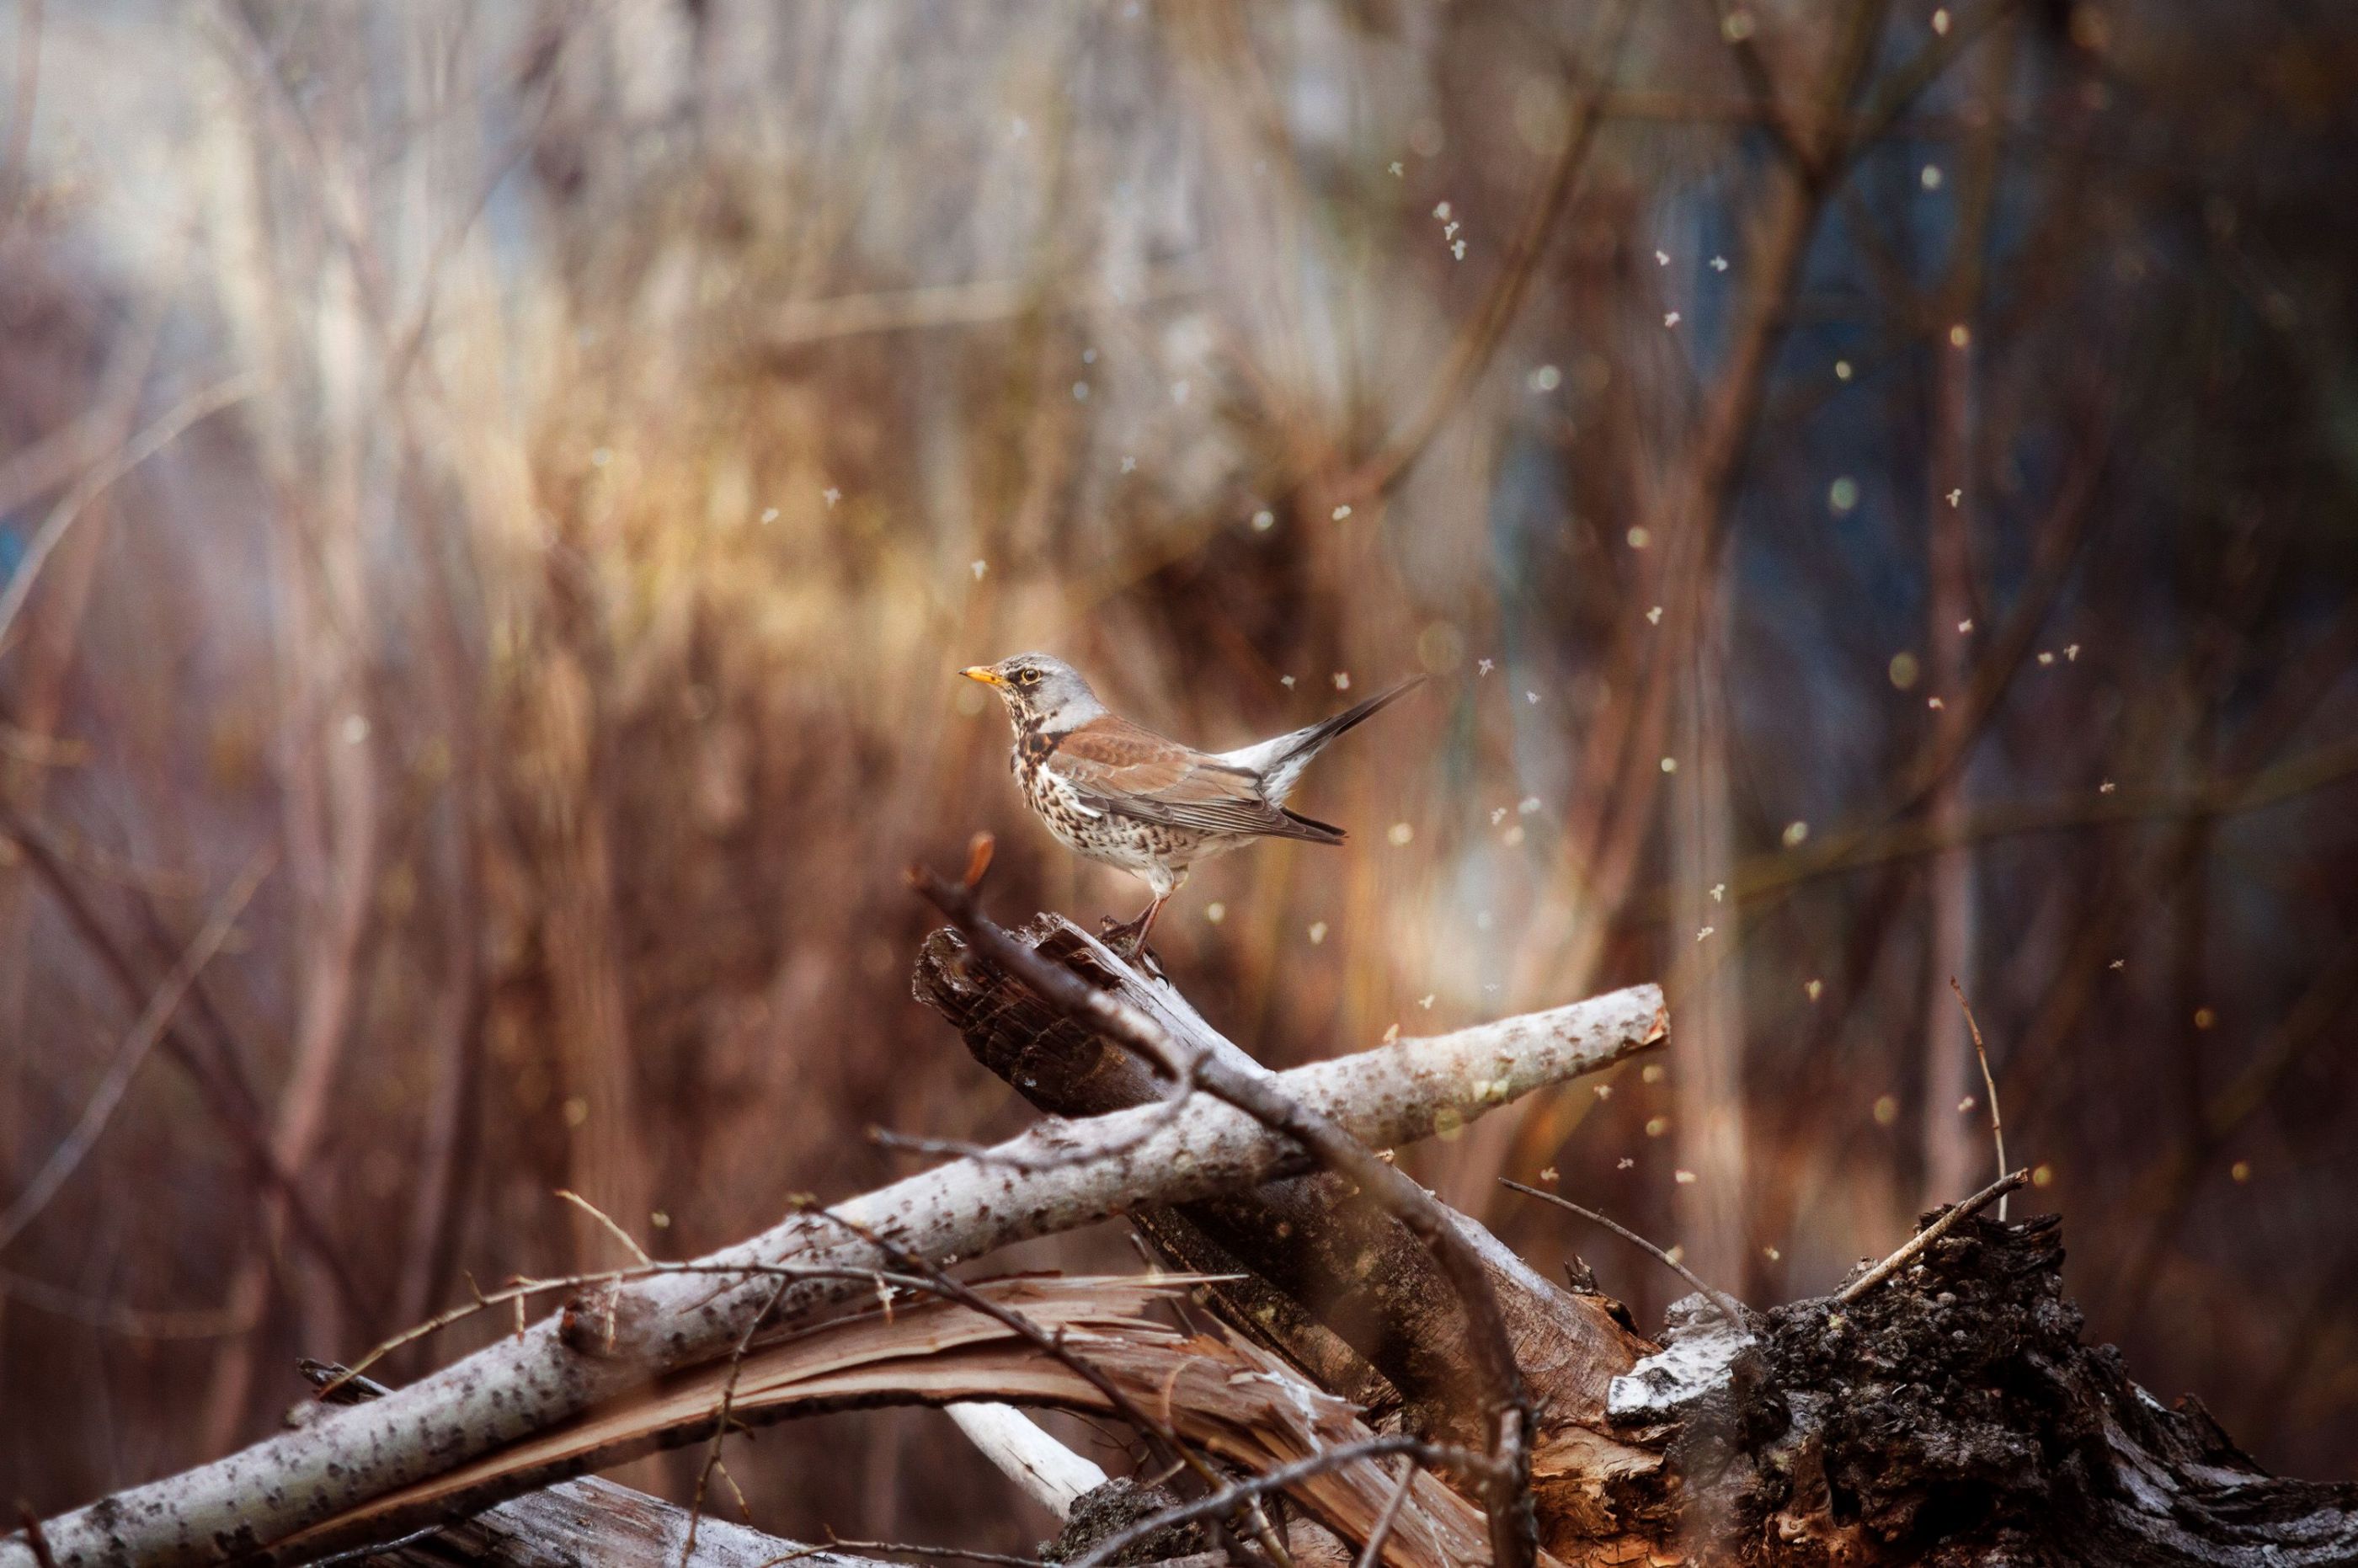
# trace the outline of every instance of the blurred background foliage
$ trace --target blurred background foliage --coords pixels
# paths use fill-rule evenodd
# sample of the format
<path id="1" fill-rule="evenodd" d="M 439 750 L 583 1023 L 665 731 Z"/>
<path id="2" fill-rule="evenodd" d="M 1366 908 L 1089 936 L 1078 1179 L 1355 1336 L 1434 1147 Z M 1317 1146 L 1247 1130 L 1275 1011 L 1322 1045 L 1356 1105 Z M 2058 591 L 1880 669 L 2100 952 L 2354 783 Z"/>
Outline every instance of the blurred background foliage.
<path id="1" fill-rule="evenodd" d="M 50 1510 L 262 1436 L 297 1396 L 296 1355 L 343 1356 L 492 1281 L 615 1261 L 615 1245 L 553 1190 L 587 1194 L 662 1254 L 687 1255 L 907 1168 L 863 1130 L 997 1137 L 1024 1118 L 906 989 L 925 914 L 899 871 L 997 831 L 996 909 L 1132 914 L 1138 884 L 1074 862 L 1022 814 L 1004 771 L 1005 721 L 957 668 L 1035 645 L 1073 658 L 1126 713 L 1208 745 L 1274 732 L 1417 668 L 1437 679 L 1321 763 L 1301 803 L 1354 831 L 1340 851 L 1275 843 L 1203 871 L 1157 931 L 1165 964 L 1214 1022 L 1277 1065 L 1662 978 L 1677 1032 L 1660 1065 L 1544 1098 L 1412 1156 L 1417 1172 L 1546 1266 L 1579 1250 L 1648 1323 L 1682 1286 L 1617 1241 L 1504 1201 L 1492 1178 L 1542 1170 L 1756 1301 L 1814 1292 L 1992 1172 L 1986 1092 L 1951 977 L 1974 1005 L 2028 1201 L 2068 1215 L 2075 1294 L 2158 1394 L 2195 1391 L 2269 1465 L 2333 1477 L 2358 1465 L 2358 16 L 2313 2 L 1286 0 L 1283 4 L 14 0 L 0 32 L 0 1493 Z M 763 1527 L 1021 1547 L 1046 1531 L 937 1414 L 915 1410 L 772 1429 L 730 1462 Z M 1130 1267 L 1110 1230 L 1023 1253 L 1025 1261 Z M 499 1330 L 479 1322 L 399 1359 L 408 1377 Z"/>

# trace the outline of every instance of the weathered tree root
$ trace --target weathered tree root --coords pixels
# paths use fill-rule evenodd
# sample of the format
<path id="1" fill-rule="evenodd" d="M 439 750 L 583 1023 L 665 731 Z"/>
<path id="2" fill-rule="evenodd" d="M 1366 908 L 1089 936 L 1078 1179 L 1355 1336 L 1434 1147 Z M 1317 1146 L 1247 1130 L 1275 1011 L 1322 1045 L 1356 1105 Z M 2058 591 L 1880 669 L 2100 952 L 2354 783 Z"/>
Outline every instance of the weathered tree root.
<path id="1" fill-rule="evenodd" d="M 2061 1220 L 2051 1215 L 2013 1224 L 1969 1218 L 1887 1283 L 1845 1306 L 1830 1296 L 1774 1308 L 1740 1337 L 1696 1297 L 1674 1307 L 1665 1350 L 1615 1383 L 1611 1407 L 1639 1440 L 1662 1443 L 1683 1485 L 1689 1548 L 1706 1560 L 1796 1565 L 2252 1564 L 2252 1568 L 2358 1563 L 2358 1487 L 2268 1477 L 2190 1398 L 2168 1410 L 2128 1379 L 2117 1350 L 2082 1343 L 2082 1317 L 2062 1291 Z"/>

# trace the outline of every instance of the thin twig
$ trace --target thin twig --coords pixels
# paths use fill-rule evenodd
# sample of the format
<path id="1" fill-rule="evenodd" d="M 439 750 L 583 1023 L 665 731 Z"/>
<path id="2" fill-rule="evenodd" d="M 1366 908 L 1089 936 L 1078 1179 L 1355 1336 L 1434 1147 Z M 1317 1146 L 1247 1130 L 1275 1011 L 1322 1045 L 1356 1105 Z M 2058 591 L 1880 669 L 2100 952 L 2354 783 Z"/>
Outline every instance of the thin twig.
<path id="1" fill-rule="evenodd" d="M 164 1033 L 192 983 L 226 940 L 238 917 L 275 862 L 275 854 L 266 849 L 257 853 L 222 896 L 203 926 L 152 994 L 135 1024 L 118 1047 L 105 1076 L 91 1096 L 79 1120 L 33 1179 L 0 1216 L 0 1249 L 5 1249 L 48 1205 L 101 1136 L 142 1065 Z"/>
<path id="2" fill-rule="evenodd" d="M 749 1500 L 724 1461 L 716 1460 L 714 1469 L 719 1477 L 728 1484 L 737 1502 L 741 1517 L 748 1525 L 752 1524 L 753 1513 Z"/>
<path id="3" fill-rule="evenodd" d="M 39 1568 L 59 1568 L 45 1536 L 39 1520 L 28 1503 L 20 1502 L 18 1511 L 23 1531 Z"/>
<path id="4" fill-rule="evenodd" d="M 1970 1006 L 1956 978 L 1952 975 L 1950 983 L 1959 1000 L 1964 1014 L 1986 1089 L 1998 1173 L 2002 1178 L 2008 1168 L 2004 1141 L 1998 1097 L 1981 1033 Z M 2002 1193 L 1999 1197 L 1997 1217 L 2002 1223 L 2007 1218 L 2007 1195 Z"/>
<path id="5" fill-rule="evenodd" d="M 556 1188 L 556 1195 L 585 1211 L 624 1245 L 642 1266 L 653 1267 L 657 1262 L 621 1225 L 584 1196 L 570 1189 Z"/>
<path id="6" fill-rule="evenodd" d="M 345 1550 L 315 1560 L 311 1568 L 326 1568 L 331 1564 L 362 1562 L 423 1543 L 439 1535 L 445 1527 L 432 1524 L 391 1541 L 376 1542 Z"/>
<path id="7" fill-rule="evenodd" d="M 735 1395 L 745 1359 L 754 1337 L 776 1308 L 793 1280 L 780 1277 L 762 1310 L 750 1318 L 733 1347 L 717 1410 L 715 1426 L 694 1490 L 682 1549 L 681 1568 L 690 1568 L 709 1479 L 719 1461 L 723 1444 L 730 1427 Z"/>
<path id="8" fill-rule="evenodd" d="M 974 884 L 950 882 L 925 867 L 912 867 L 909 881 L 952 922 L 983 957 L 1011 974 L 1048 1004 L 1176 1079 L 1191 1075 L 1200 1088 L 1294 1141 L 1321 1164 L 1343 1176 L 1403 1225 L 1428 1249 L 1458 1296 L 1466 1320 L 1468 1346 L 1488 1417 L 1489 1459 L 1476 1468 L 1496 1568 L 1530 1568 L 1536 1554 L 1536 1527 L 1529 1488 L 1531 1406 L 1499 1309 L 1479 1256 L 1452 1217 L 1431 1195 L 1329 1119 L 1303 1107 L 1266 1078 L 1247 1074 L 1201 1053 L 1189 1053 L 1152 1018 L 1046 959 L 995 925 L 982 913 Z"/>
<path id="9" fill-rule="evenodd" d="M 855 1552 L 892 1552 L 1001 1565 L 1001 1568 L 1041 1568 L 1039 1559 L 968 1550 L 964 1548 L 874 1541 L 857 1541 L 837 1538 L 830 1530 L 827 1542 L 806 1545 L 764 1561 L 756 1568 L 772 1568 L 838 1550 Z"/>
<path id="10" fill-rule="evenodd" d="M 1372 1527 L 1356 1563 L 1356 1568 L 1380 1568 L 1383 1549 L 1398 1516 L 1410 1493 L 1420 1468 L 1413 1458 L 1404 1460 L 1401 1476 L 1394 1490 Z"/>
<path id="11" fill-rule="evenodd" d="M 514 1303 L 520 1311 L 531 1297 L 557 1291 L 615 1285 L 641 1279 L 671 1274 L 726 1276 L 742 1283 L 757 1279 L 875 1281 L 916 1289 L 926 1288 L 923 1279 L 888 1275 L 881 1271 L 843 1266 L 730 1264 L 656 1262 L 644 1267 L 546 1278 L 521 1278 L 496 1292 L 477 1293 L 471 1302 L 448 1309 L 379 1343 L 319 1390 L 325 1399 L 391 1352 L 494 1306 Z"/>
<path id="12" fill-rule="evenodd" d="M 4 646 L 44 564 L 72 524 L 102 492 L 168 445 L 192 425 L 261 391 L 264 384 L 256 374 L 242 373 L 198 392 L 179 403 L 91 470 L 50 510 L 27 546 L 11 579 L 0 592 L 0 648 Z"/>
<path id="13" fill-rule="evenodd" d="M 1709 1284 L 1682 1262 L 1649 1239 L 1603 1214 L 1556 1195 L 1501 1176 L 1499 1184 L 1517 1192 L 1553 1204 L 1606 1227 L 1656 1258 L 1712 1301 L 1732 1325 L 1741 1329 L 1745 1324 L 1745 1308 L 1738 1299 Z"/>
<path id="14" fill-rule="evenodd" d="M 1430 1467 L 1458 1469 L 1478 1477 L 1492 1467 L 1489 1459 L 1465 1450 L 1455 1450 L 1402 1434 L 1390 1434 L 1325 1449 L 1303 1458 L 1231 1483 L 1212 1495 L 1178 1505 L 1148 1517 L 1103 1540 L 1069 1564 L 1069 1568 L 1099 1568 L 1124 1550 L 1164 1529 L 1228 1513 L 1248 1499 L 1286 1489 L 1306 1478 L 1365 1460 L 1405 1453 Z"/>
<path id="15" fill-rule="evenodd" d="M 1851 1303 L 1897 1271 L 1965 1218 L 2026 1184 L 2030 1174 L 2027 1169 L 2012 1172 L 1943 1213 L 1878 1265 L 1844 1290 L 1836 1299 L 1841 1303 Z"/>

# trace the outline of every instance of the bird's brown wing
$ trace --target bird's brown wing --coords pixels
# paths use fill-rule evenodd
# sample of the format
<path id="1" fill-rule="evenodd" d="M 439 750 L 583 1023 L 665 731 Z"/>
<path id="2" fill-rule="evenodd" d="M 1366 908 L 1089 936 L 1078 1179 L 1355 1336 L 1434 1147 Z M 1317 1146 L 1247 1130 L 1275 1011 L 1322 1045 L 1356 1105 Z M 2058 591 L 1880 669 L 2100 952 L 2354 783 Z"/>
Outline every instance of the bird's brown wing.
<path id="1" fill-rule="evenodd" d="M 1045 767 L 1073 786 L 1086 806 L 1138 820 L 1206 832 L 1292 838 L 1318 842 L 1339 842 L 1342 831 L 1282 810 L 1261 796 L 1258 775 L 1108 714 L 1062 736 L 1045 759 Z"/>

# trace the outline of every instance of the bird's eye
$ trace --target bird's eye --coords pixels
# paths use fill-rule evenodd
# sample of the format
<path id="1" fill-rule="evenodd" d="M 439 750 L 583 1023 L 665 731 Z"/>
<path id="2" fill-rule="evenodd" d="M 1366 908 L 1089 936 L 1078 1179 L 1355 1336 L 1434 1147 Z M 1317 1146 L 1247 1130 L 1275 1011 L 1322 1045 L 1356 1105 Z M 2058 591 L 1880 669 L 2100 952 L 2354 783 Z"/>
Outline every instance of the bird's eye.
<path id="1" fill-rule="evenodd" d="M 1016 671 L 1014 677 L 1018 684 L 1026 687 L 1036 686 L 1041 678 L 1041 672 L 1035 667 L 1026 666 Z"/>

